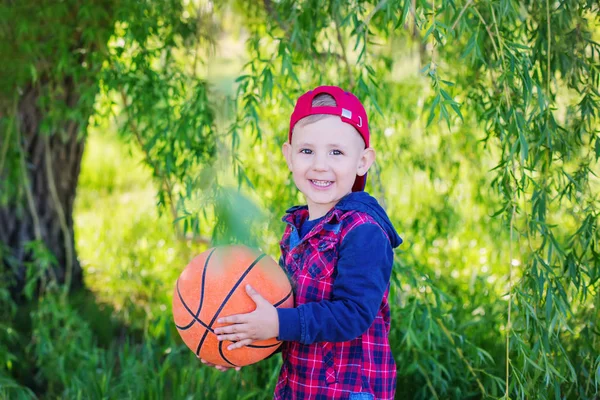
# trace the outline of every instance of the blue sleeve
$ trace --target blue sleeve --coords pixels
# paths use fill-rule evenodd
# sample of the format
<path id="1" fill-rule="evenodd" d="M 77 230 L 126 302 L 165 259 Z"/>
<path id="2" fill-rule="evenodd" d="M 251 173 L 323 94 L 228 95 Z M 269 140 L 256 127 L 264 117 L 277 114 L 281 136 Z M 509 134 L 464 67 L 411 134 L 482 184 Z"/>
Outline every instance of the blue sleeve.
<path id="1" fill-rule="evenodd" d="M 384 293 L 388 287 L 393 263 L 393 251 L 388 239 L 379 226 L 372 224 L 364 224 L 358 226 L 347 234 L 340 246 L 338 255 L 337 274 L 334 279 L 332 299 L 302 304 L 295 308 L 277 309 L 279 318 L 279 340 L 296 341 L 306 344 L 324 341 L 339 342 L 353 339 L 364 333 L 371 325 L 379 309 Z"/>

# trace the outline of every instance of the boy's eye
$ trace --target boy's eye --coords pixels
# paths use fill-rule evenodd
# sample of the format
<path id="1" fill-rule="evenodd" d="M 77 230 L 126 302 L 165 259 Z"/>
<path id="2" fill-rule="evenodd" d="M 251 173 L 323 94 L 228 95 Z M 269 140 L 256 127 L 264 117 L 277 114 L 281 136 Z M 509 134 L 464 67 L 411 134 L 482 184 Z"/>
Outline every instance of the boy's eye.
<path id="1" fill-rule="evenodd" d="M 342 155 L 343 153 L 341 151 L 337 150 L 332 150 L 332 154 L 335 155 Z"/>
<path id="2" fill-rule="evenodd" d="M 301 148 L 300 153 L 305 154 L 312 154 L 312 150 L 308 149 L 304 148 L 306 149 L 302 149 Z"/>

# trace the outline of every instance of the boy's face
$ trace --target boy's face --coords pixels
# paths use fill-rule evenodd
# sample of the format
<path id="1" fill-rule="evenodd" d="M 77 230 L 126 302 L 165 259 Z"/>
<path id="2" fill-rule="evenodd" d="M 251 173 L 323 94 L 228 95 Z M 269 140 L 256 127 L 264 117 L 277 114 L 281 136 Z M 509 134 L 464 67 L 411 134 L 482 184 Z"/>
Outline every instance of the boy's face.
<path id="1" fill-rule="evenodd" d="M 291 144 L 286 142 L 283 146 L 283 152 L 295 183 L 299 190 L 305 195 L 309 211 L 310 219 L 318 218 L 324 215 L 351 191 L 357 175 L 365 175 L 375 158 L 375 151 L 370 148 L 365 149 L 364 142 L 358 132 L 350 125 L 341 121 L 339 116 L 328 116 L 323 119 L 303 126 L 297 126 L 293 132 Z"/>

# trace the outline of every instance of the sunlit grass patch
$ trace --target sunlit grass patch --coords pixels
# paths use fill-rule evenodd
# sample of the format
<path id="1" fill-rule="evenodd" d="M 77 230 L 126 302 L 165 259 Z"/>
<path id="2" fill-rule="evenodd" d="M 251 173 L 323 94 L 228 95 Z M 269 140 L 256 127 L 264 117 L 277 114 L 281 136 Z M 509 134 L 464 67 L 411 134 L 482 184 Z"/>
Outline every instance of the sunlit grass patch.
<path id="1" fill-rule="evenodd" d="M 152 178 L 149 170 L 139 163 L 140 154 L 128 154 L 127 146 L 114 136 L 91 133 L 87 151 L 84 156 L 75 213 L 75 226 L 78 252 L 85 274 L 85 283 L 97 296 L 99 301 L 108 302 L 117 310 L 124 321 L 139 327 L 170 308 L 170 297 L 174 282 L 181 271 L 194 255 L 204 250 L 200 245 L 176 240 L 169 216 L 158 216 Z"/>

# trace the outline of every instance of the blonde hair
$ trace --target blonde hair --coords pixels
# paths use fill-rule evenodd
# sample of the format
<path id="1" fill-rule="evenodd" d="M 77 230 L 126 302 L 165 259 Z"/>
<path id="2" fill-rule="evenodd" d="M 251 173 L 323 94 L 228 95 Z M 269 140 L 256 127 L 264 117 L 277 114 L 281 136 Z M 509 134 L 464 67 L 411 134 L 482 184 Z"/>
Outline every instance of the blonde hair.
<path id="1" fill-rule="evenodd" d="M 337 103 L 334 97 L 327 93 L 320 93 L 313 98 L 312 103 L 312 107 L 336 107 Z M 302 127 L 326 118 L 332 116 L 328 114 L 315 114 L 306 117 L 297 122 L 294 128 L 298 127 Z"/>

